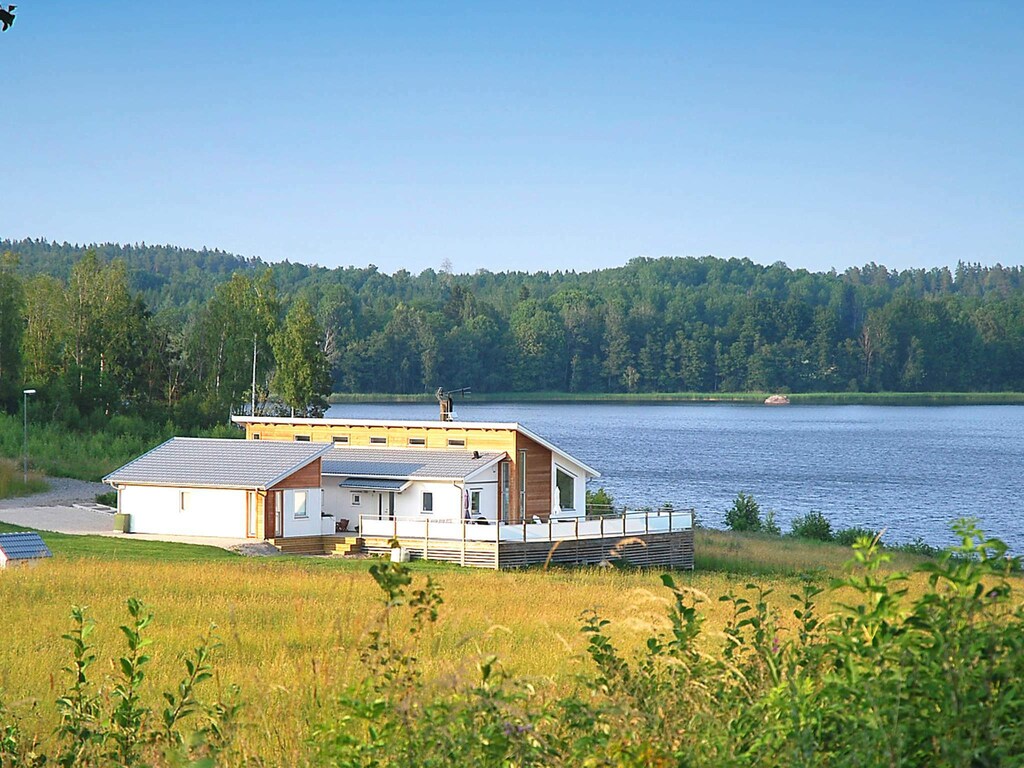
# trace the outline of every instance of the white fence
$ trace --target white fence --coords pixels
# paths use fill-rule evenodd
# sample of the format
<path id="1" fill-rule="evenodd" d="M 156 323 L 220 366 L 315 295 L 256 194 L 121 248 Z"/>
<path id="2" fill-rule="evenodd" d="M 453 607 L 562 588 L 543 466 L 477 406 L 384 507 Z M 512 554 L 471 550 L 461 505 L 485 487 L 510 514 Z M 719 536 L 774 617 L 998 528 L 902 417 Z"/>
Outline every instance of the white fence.
<path id="1" fill-rule="evenodd" d="M 360 516 L 359 536 L 432 540 L 509 542 L 536 541 L 559 541 L 687 531 L 693 528 L 693 511 L 663 510 L 628 512 L 621 515 L 584 519 L 550 520 L 546 522 L 500 523 L 483 525 L 452 518 L 407 517 L 381 518 L 374 516 Z"/>

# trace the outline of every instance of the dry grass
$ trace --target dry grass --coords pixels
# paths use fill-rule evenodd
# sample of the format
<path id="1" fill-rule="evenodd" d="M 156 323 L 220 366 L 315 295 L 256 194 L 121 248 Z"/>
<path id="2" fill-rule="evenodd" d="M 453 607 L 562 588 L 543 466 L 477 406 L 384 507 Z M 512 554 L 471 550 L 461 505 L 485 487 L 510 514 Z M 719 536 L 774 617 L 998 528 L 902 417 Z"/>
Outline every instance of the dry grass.
<path id="1" fill-rule="evenodd" d="M 0 644 L 0 688 L 7 703 L 20 714 L 31 712 L 35 733 L 49 733 L 55 723 L 52 702 L 67 682 L 57 671 L 68 662 L 66 643 L 59 638 L 69 627 L 68 615 L 71 605 L 88 605 L 99 626 L 95 636 L 99 651 L 97 679 L 112 677 L 121 642 L 117 628 L 126 619 L 126 597 L 140 596 L 157 616 L 148 633 L 155 641 L 148 691 L 152 695 L 173 685 L 180 675 L 180 661 L 212 622 L 218 625 L 223 646 L 216 662 L 219 684 L 241 684 L 249 723 L 239 744 L 244 753 L 262 755 L 267 764 L 290 764 L 300 759 L 309 721 L 341 685 L 362 676 L 357 647 L 380 613 L 377 589 L 366 571 L 368 563 L 281 558 L 268 560 L 235 558 L 205 562 L 168 562 L 61 556 L 34 568 L 0 572 L 0 605 L 4 605 L 4 643 Z M 667 595 L 656 572 L 584 569 L 498 573 L 414 563 L 418 579 L 428 572 L 440 585 L 445 600 L 440 622 L 418 650 L 429 678 L 439 681 L 472 678 L 478 657 L 497 653 L 508 671 L 530 679 L 542 689 L 567 687 L 584 664 L 578 616 L 591 607 L 613 621 L 614 636 L 626 647 L 639 648 L 649 634 L 663 627 Z M 793 619 L 788 594 L 799 590 L 799 577 L 783 574 L 751 576 L 701 570 L 678 579 L 709 597 L 702 607 L 707 618 L 708 642 L 713 643 L 728 618 L 728 606 L 716 598 L 753 580 L 771 587 L 784 625 Z M 734 558 L 799 559 L 792 551 L 772 549 L 784 543 L 742 539 L 739 552 L 706 532 L 698 548 L 714 551 L 724 548 Z M 799 557 L 822 556 L 818 548 Z"/>

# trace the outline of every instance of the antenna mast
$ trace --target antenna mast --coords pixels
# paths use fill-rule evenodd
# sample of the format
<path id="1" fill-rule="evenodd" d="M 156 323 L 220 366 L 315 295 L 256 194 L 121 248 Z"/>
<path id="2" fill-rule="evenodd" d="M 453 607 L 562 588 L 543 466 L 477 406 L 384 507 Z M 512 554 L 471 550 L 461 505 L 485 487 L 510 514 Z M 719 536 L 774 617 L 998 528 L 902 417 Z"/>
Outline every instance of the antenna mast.
<path id="1" fill-rule="evenodd" d="M 471 393 L 471 387 L 466 387 L 447 391 L 440 387 L 436 390 L 436 397 L 439 403 L 440 409 L 440 420 L 443 422 L 449 422 L 453 421 L 453 395 L 458 394 L 465 396 Z"/>

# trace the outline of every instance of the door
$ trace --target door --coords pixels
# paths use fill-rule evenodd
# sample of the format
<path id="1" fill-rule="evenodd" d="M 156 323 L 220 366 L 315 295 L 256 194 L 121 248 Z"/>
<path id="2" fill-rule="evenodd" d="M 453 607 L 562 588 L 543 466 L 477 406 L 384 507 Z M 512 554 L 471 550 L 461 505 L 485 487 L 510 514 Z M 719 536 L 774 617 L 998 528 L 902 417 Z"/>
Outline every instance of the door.
<path id="1" fill-rule="evenodd" d="M 285 535 L 284 528 L 284 503 L 282 491 L 273 491 L 274 500 L 275 520 L 275 537 L 282 537 Z"/>

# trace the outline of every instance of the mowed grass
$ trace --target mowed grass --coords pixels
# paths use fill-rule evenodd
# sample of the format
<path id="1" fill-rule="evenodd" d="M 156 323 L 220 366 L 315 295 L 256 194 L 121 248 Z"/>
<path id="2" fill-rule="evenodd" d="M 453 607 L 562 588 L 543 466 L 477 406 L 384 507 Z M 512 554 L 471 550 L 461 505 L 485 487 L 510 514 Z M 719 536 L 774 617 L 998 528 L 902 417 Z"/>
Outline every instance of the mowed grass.
<path id="1" fill-rule="evenodd" d="M 4 643 L 0 643 L 0 694 L 10 708 L 34 722 L 33 733 L 50 733 L 57 720 L 52 703 L 68 683 L 60 670 L 70 660 L 66 640 L 71 605 L 87 605 L 98 626 L 94 637 L 98 654 L 94 680 L 111 680 L 123 643 L 117 627 L 126 620 L 125 601 L 130 595 L 143 599 L 156 616 L 147 635 L 154 640 L 147 686 L 150 706 L 159 707 L 158 692 L 172 688 L 181 675 L 181 660 L 213 623 L 223 645 L 216 657 L 217 678 L 208 685 L 207 694 L 234 682 L 241 686 L 246 725 L 237 744 L 242 755 L 260 756 L 266 765 L 301 763 L 310 722 L 318 721 L 345 684 L 362 679 L 359 649 L 381 614 L 379 591 L 367 571 L 373 560 L 283 557 L 247 558 L 209 547 L 45 533 L 55 557 L 34 567 L 0 571 L 0 604 L 3 608 Z M 539 691 L 565 691 L 588 665 L 578 617 L 591 608 L 612 621 L 612 635 L 626 649 L 638 651 L 653 633 L 666 629 L 667 594 L 656 571 L 585 568 L 504 572 L 464 569 L 448 564 L 412 563 L 412 570 L 419 583 L 429 575 L 439 584 L 445 601 L 438 621 L 416 649 L 427 679 L 438 685 L 475 680 L 477 660 L 494 653 L 508 672 L 530 681 Z M 836 546 L 789 547 L 787 540 L 739 537 L 730 545 L 725 534 L 703 531 L 698 540 L 700 559 L 718 567 L 677 574 L 676 579 L 704 597 L 700 610 L 707 619 L 706 645 L 720 644 L 730 609 L 717 598 L 752 581 L 775 591 L 769 598 L 785 628 L 794 626 L 790 593 L 799 592 L 803 572 L 825 587 L 849 552 Z M 822 595 L 823 612 L 835 609 L 836 595 Z"/>

